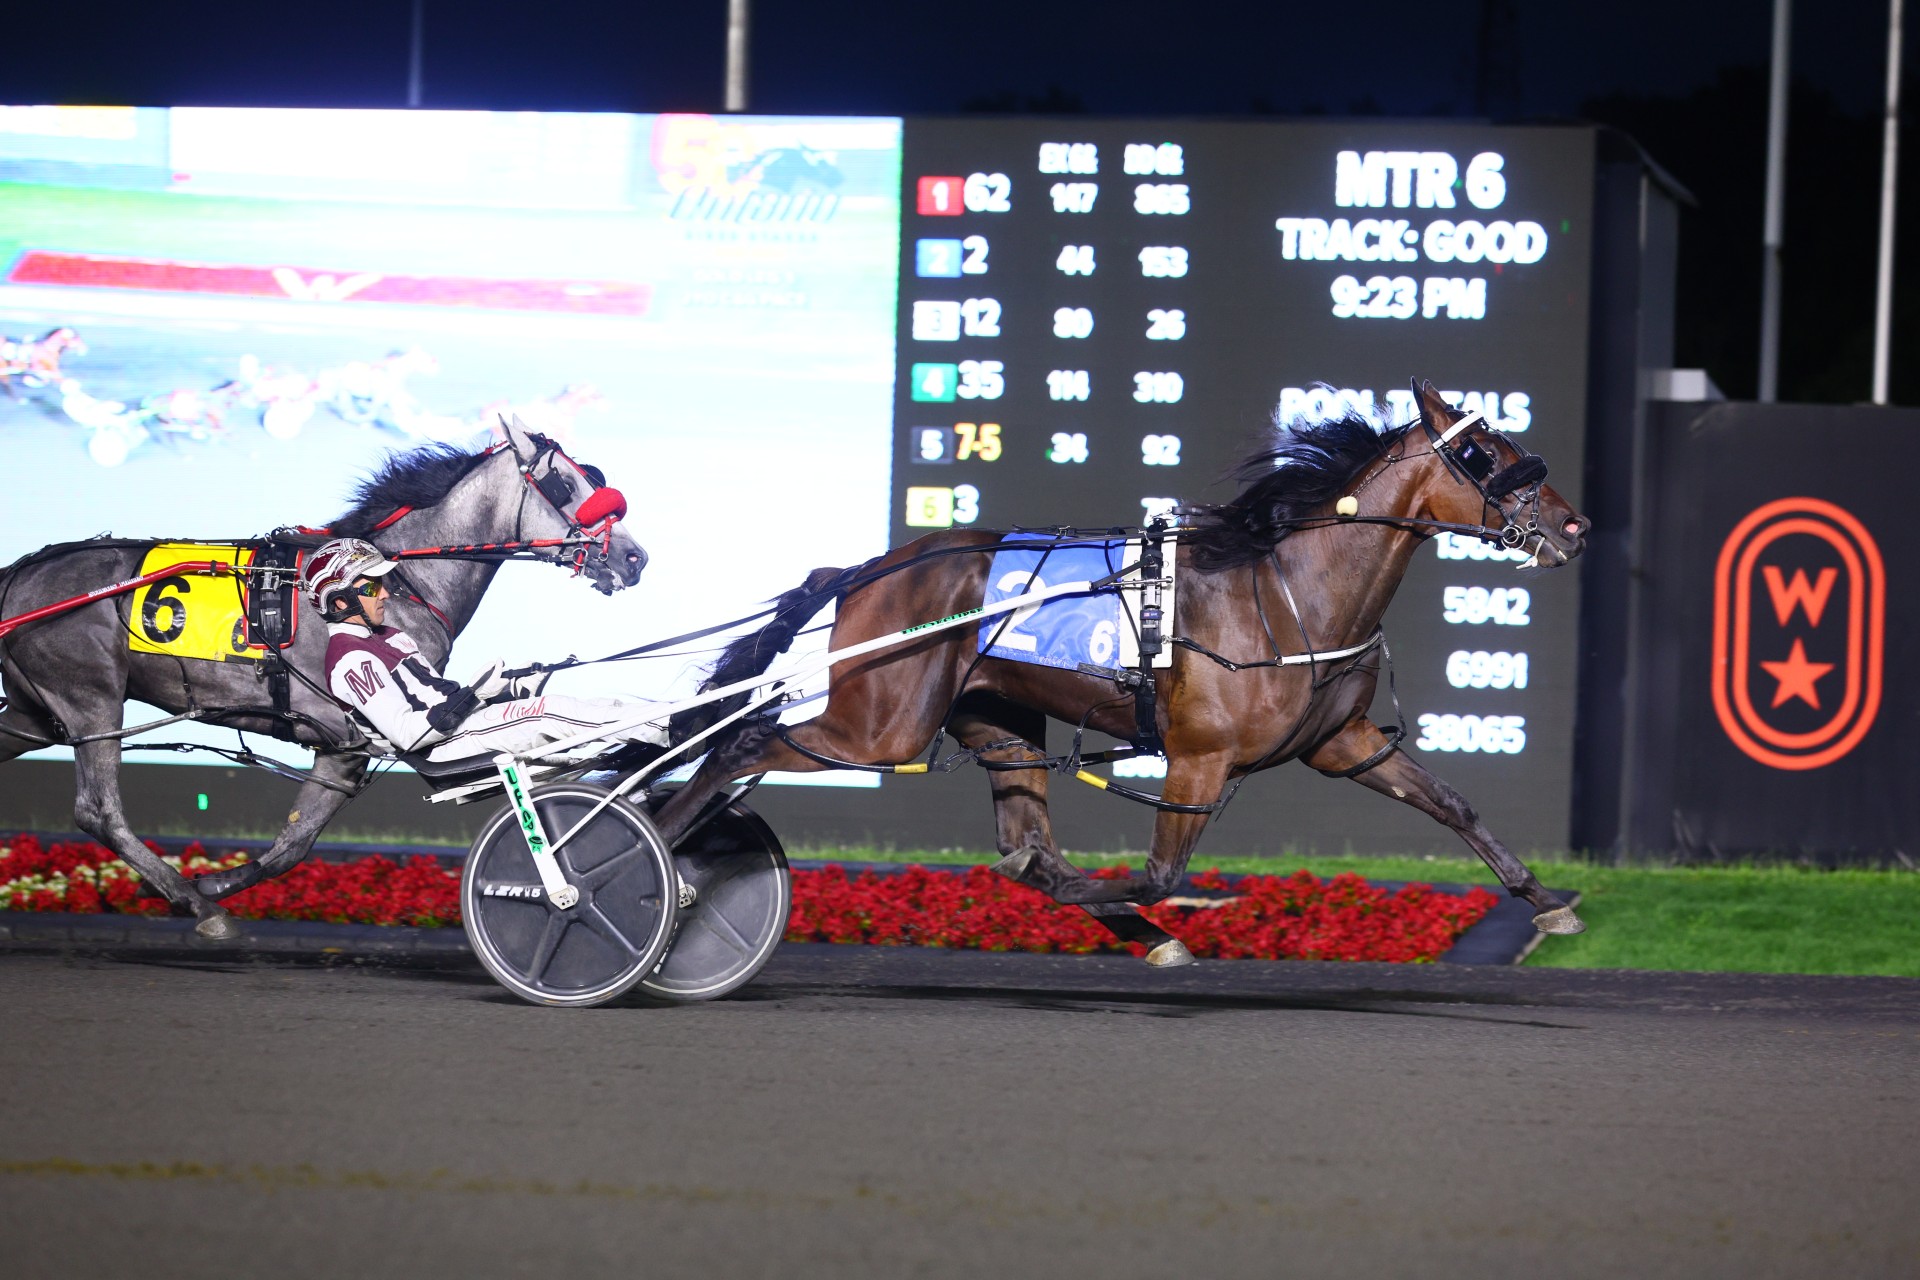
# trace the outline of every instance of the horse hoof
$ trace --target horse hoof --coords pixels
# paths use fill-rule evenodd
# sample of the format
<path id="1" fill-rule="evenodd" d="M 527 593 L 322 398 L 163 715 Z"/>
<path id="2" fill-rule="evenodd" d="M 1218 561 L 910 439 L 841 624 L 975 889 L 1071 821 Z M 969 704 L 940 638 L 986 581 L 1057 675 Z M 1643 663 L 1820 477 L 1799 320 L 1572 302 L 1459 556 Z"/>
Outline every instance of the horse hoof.
<path id="1" fill-rule="evenodd" d="M 1195 958 L 1186 946 L 1179 939 L 1171 939 L 1152 948 L 1144 957 L 1146 963 L 1154 967 L 1176 967 L 1195 963 Z"/>
<path id="2" fill-rule="evenodd" d="M 1004 857 L 991 867 L 994 872 L 1016 882 L 1020 882 L 1031 866 L 1036 852 L 1031 846 L 1024 846 Z"/>
<path id="3" fill-rule="evenodd" d="M 227 912 L 221 911 L 201 918 L 194 928 L 195 934 L 201 938 L 210 941 L 223 942 L 237 940 L 242 937 L 242 931 L 236 920 Z"/>
<path id="4" fill-rule="evenodd" d="M 1585 932 L 1586 926 L 1569 907 L 1561 906 L 1535 915 L 1532 919 L 1533 924 L 1542 933 L 1557 935 L 1572 935 Z"/>

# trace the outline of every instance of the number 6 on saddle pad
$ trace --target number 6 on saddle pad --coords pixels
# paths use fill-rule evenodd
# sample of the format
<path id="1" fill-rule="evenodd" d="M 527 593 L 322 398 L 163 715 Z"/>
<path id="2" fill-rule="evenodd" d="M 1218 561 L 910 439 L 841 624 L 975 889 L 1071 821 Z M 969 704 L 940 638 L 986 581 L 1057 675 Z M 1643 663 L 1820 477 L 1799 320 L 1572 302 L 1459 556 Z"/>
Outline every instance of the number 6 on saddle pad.
<path id="1" fill-rule="evenodd" d="M 170 575 L 135 592 L 128 619 L 128 644 L 131 651 L 215 661 L 265 662 L 272 654 L 266 645 L 250 643 L 247 608 L 250 599 L 247 571 L 255 565 L 256 548 L 233 544 L 162 543 L 150 548 L 141 562 L 141 577 L 184 562 L 209 561 L 233 567 L 234 573 L 217 576 L 193 574 Z M 281 647 L 292 644 L 298 615 L 296 610 L 285 610 L 286 634 Z"/>

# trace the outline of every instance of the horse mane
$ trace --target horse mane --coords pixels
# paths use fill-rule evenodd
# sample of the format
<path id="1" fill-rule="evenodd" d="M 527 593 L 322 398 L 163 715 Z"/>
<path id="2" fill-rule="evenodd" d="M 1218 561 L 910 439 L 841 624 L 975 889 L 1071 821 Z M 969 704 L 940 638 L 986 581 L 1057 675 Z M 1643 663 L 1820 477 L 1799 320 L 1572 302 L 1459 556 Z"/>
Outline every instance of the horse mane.
<path id="1" fill-rule="evenodd" d="M 1188 528 L 1180 539 L 1192 549 L 1192 565 L 1203 571 L 1218 571 L 1253 563 L 1266 556 L 1292 529 L 1287 522 L 1308 517 L 1341 494 L 1355 475 L 1404 435 L 1408 427 L 1391 427 L 1356 409 L 1350 409 L 1342 417 L 1316 422 L 1297 417 L 1287 423 L 1276 419 L 1270 444 L 1247 456 L 1227 473 L 1244 484 L 1242 491 L 1226 504 L 1187 508 Z"/>
<path id="2" fill-rule="evenodd" d="M 358 485 L 352 497 L 353 507 L 330 526 L 335 536 L 365 537 L 398 507 L 426 508 L 440 503 L 458 482 L 489 456 L 485 450 L 474 454 L 456 445 L 429 444 L 407 451 L 389 453 L 381 467 Z"/>

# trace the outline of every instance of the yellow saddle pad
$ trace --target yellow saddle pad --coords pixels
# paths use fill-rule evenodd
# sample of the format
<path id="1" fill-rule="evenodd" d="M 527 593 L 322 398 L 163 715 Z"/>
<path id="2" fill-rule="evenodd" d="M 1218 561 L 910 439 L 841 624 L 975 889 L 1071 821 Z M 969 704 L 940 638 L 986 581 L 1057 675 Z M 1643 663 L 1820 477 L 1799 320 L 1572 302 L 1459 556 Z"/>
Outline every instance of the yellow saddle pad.
<path id="1" fill-rule="evenodd" d="M 135 591 L 129 623 L 129 644 L 132 651 L 219 661 L 263 661 L 268 649 L 247 644 L 245 577 L 181 573 L 164 578 Z M 180 563 L 213 561 L 243 569 L 253 563 L 253 548 L 224 545 L 165 543 L 152 547 L 142 561 L 140 577 Z"/>

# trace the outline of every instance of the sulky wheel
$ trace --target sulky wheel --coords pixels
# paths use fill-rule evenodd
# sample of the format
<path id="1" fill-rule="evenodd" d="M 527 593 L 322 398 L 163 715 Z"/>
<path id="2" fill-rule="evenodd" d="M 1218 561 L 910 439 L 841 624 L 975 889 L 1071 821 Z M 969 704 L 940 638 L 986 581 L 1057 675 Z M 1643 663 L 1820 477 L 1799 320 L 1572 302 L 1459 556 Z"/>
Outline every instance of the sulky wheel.
<path id="1" fill-rule="evenodd" d="M 766 822 L 737 800 L 687 836 L 672 852 L 683 887 L 675 935 L 659 968 L 644 979 L 637 993 L 657 1001 L 679 1003 L 711 1000 L 727 994 L 749 981 L 764 966 L 786 931 L 791 903 L 790 873 L 782 846 Z"/>
<path id="2" fill-rule="evenodd" d="M 567 882 L 581 891 L 578 903 L 560 910 L 548 899 L 511 805 L 494 814 L 468 853 L 460 889 L 465 930 L 476 955 L 498 981 L 525 1000 L 553 1006 L 590 1006 L 606 1002 L 631 988 L 658 965 L 674 929 L 678 887 L 667 847 L 646 814 L 619 797 L 593 813 L 609 792 L 590 783 L 568 782 L 533 788 L 529 796 Z M 584 819 L 585 828 L 565 838 Z"/>

